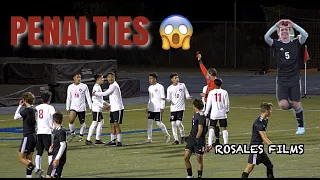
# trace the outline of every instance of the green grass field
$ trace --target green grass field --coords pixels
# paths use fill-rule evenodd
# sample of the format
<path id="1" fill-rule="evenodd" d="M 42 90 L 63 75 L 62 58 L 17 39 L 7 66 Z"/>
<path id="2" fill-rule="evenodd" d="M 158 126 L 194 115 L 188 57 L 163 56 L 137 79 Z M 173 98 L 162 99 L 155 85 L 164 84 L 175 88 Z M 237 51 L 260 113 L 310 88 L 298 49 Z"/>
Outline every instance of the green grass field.
<path id="1" fill-rule="evenodd" d="M 158 177 L 171 178 L 186 178 L 186 172 L 183 158 L 184 148 L 185 145 L 170 145 L 173 143 L 166 144 L 162 132 L 153 132 L 153 144 L 139 144 L 147 138 L 146 132 L 141 133 L 129 134 L 123 134 L 123 142 L 129 146 L 117 147 L 93 146 L 87 146 L 82 142 L 72 142 L 68 144 L 67 163 L 64 168 L 63 177 L 82 178 L 114 177 L 135 178 L 140 177 L 144 178 L 147 177 L 154 178 Z M 306 127 L 306 134 L 302 136 L 295 135 L 297 125 L 293 111 L 279 111 L 275 96 L 230 96 L 231 108 L 228 118 L 229 143 L 241 144 L 250 142 L 252 125 L 253 121 L 260 115 L 259 107 L 260 103 L 264 101 L 271 102 L 275 105 L 274 110 L 269 122 L 267 134 L 269 138 L 273 143 L 284 144 L 305 144 L 305 153 L 302 155 L 283 155 L 271 154 L 269 156 L 274 165 L 274 171 L 275 177 L 320 177 L 319 155 L 320 151 L 319 139 L 320 131 L 320 112 L 319 107 L 320 97 L 313 97 L 310 99 L 303 99 L 303 107 L 305 111 Z M 204 155 L 204 167 L 203 178 L 234 178 L 241 177 L 242 172 L 247 163 L 248 155 L 217 155 L 212 151 Z M 25 168 L 17 159 L 17 152 L 20 144 L 20 140 L 4 140 L 0 142 L 0 155 L 2 163 L 0 173 L 1 178 L 25 178 Z M 124 115 L 124 123 L 122 126 L 122 131 L 146 130 L 147 126 L 146 114 L 145 110 L 140 110 L 147 105 L 135 105 L 133 106 L 126 106 L 126 111 Z M 0 122 L 1 128 L 16 127 L 21 127 L 23 122 L 12 120 L 13 115 L 2 115 L 0 119 L 5 121 Z M 187 134 L 190 132 L 192 113 L 193 114 L 190 101 L 186 110 L 184 121 L 185 130 Z M 266 168 L 262 165 L 257 166 L 249 177 L 266 177 Z M 0 138 L 9 137 L 16 137 L 21 138 L 23 134 L 11 133 L 1 133 Z M 169 121 L 169 109 L 167 108 L 163 117 L 165 125 L 171 129 Z M 48 165 L 47 156 L 45 153 L 42 159 L 42 167 L 45 171 Z M 193 171 L 196 176 L 196 165 L 195 156 L 192 156 Z M 91 123 L 91 115 L 87 114 L 87 129 Z M 103 136 L 102 141 L 110 141 L 110 136 Z M 64 120 L 64 124 L 68 129 L 68 120 L 66 116 Z M 106 127 L 103 133 L 108 133 L 110 128 Z M 153 128 L 158 128 L 155 123 Z M 106 120 L 108 114 L 104 115 Z M 79 127 L 78 121 L 76 126 Z M 169 133 L 172 134 L 170 129 Z"/>

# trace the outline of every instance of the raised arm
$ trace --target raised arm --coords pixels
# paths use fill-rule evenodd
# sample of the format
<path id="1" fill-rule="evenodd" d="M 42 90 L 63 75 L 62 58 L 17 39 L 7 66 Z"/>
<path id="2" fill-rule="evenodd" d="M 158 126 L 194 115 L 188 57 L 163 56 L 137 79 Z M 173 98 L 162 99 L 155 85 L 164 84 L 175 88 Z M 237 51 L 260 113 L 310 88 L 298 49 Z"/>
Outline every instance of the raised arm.
<path id="1" fill-rule="evenodd" d="M 71 100 L 72 95 L 71 92 L 71 88 L 72 87 L 68 86 L 67 93 L 66 106 L 66 110 L 70 110 Z"/>
<path id="2" fill-rule="evenodd" d="M 115 91 L 116 88 L 112 83 L 107 90 L 108 91 L 100 92 L 95 92 L 95 96 L 107 96 L 111 94 Z"/>
<path id="3" fill-rule="evenodd" d="M 272 46 L 273 44 L 273 40 L 270 36 L 275 32 L 277 31 L 277 24 L 279 23 L 277 23 L 271 27 L 264 36 L 264 38 L 266 42 L 269 46 Z"/>
<path id="4" fill-rule="evenodd" d="M 21 113 L 20 115 L 20 110 L 22 106 L 23 105 L 19 105 L 17 108 L 17 109 L 14 116 L 14 120 L 17 120 L 22 118 Z"/>
<path id="5" fill-rule="evenodd" d="M 301 45 L 304 44 L 308 37 L 308 33 L 302 28 L 298 25 L 294 23 L 293 22 L 293 26 L 291 26 L 301 34 L 298 35 L 299 41 L 299 42 Z"/>
<path id="6" fill-rule="evenodd" d="M 206 68 L 203 64 L 202 57 L 200 53 L 197 57 L 198 59 L 200 69 L 207 83 L 207 85 L 210 81 L 208 77 L 208 72 Z"/>

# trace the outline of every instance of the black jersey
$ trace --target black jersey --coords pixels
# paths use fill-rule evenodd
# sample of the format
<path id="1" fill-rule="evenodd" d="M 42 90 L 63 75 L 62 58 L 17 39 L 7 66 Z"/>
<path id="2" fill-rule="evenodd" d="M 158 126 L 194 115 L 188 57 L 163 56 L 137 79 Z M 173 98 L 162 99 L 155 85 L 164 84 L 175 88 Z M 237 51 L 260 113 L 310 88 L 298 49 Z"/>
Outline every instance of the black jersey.
<path id="1" fill-rule="evenodd" d="M 55 133 L 53 143 L 53 149 L 52 153 L 54 157 L 56 157 L 59 151 L 61 144 L 60 146 L 60 142 L 66 142 L 67 136 L 67 132 L 64 128 L 60 126 L 61 127 L 58 127 Z M 59 163 L 64 164 L 66 161 L 66 157 L 67 147 L 66 147 L 63 153 L 63 154 L 60 159 Z"/>
<path id="2" fill-rule="evenodd" d="M 259 133 L 259 131 L 266 131 L 268 122 L 268 119 L 263 119 L 260 115 L 255 121 L 252 128 L 252 136 L 250 145 L 251 144 L 263 144 L 263 141 Z"/>
<path id="3" fill-rule="evenodd" d="M 203 127 L 203 131 L 200 137 L 201 138 L 205 138 L 206 132 L 207 132 L 206 127 L 206 118 L 204 114 L 202 113 L 204 112 L 197 112 L 199 113 L 194 113 L 194 115 L 192 121 L 192 128 L 190 133 L 190 137 L 195 138 L 196 138 L 198 131 L 198 125 L 202 125 Z"/>
<path id="4" fill-rule="evenodd" d="M 36 125 L 37 127 L 36 118 L 36 109 L 32 106 L 24 109 L 24 110 L 20 112 L 21 117 L 23 118 L 23 136 L 25 137 L 29 135 L 37 133 L 36 132 Z"/>
<path id="5" fill-rule="evenodd" d="M 299 54 L 300 54 L 301 45 L 298 38 L 292 40 L 287 43 L 284 43 L 279 40 L 273 40 L 272 48 L 273 48 L 274 57 L 277 63 L 278 73 L 278 78 L 281 79 L 289 79 L 293 77 L 299 77 L 300 73 L 300 58 Z"/>

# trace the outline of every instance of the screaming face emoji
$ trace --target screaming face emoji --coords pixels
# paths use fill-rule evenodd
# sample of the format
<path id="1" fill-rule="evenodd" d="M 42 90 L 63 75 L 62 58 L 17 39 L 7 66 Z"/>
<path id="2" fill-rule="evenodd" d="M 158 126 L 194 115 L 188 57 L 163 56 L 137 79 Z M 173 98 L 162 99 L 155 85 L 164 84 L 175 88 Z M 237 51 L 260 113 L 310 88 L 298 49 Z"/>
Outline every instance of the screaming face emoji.
<path id="1" fill-rule="evenodd" d="M 183 50 L 187 50 L 190 49 L 190 43 L 191 37 L 193 33 L 193 29 L 191 24 L 188 19 L 180 15 L 172 15 L 168 17 L 161 23 L 159 31 L 160 31 L 160 35 L 162 39 L 162 47 L 165 51 L 170 49 L 170 47 L 177 49 L 181 47 L 182 47 Z"/>

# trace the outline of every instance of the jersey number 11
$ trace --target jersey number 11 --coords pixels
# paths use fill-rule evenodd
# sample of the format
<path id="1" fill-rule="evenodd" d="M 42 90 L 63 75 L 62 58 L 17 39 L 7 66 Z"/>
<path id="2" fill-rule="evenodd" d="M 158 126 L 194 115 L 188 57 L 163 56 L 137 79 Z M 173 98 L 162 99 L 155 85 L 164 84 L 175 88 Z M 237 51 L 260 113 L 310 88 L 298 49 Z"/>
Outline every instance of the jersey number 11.
<path id="1" fill-rule="evenodd" d="M 221 102 L 221 93 L 216 93 L 214 94 L 215 96 L 216 102 Z"/>

